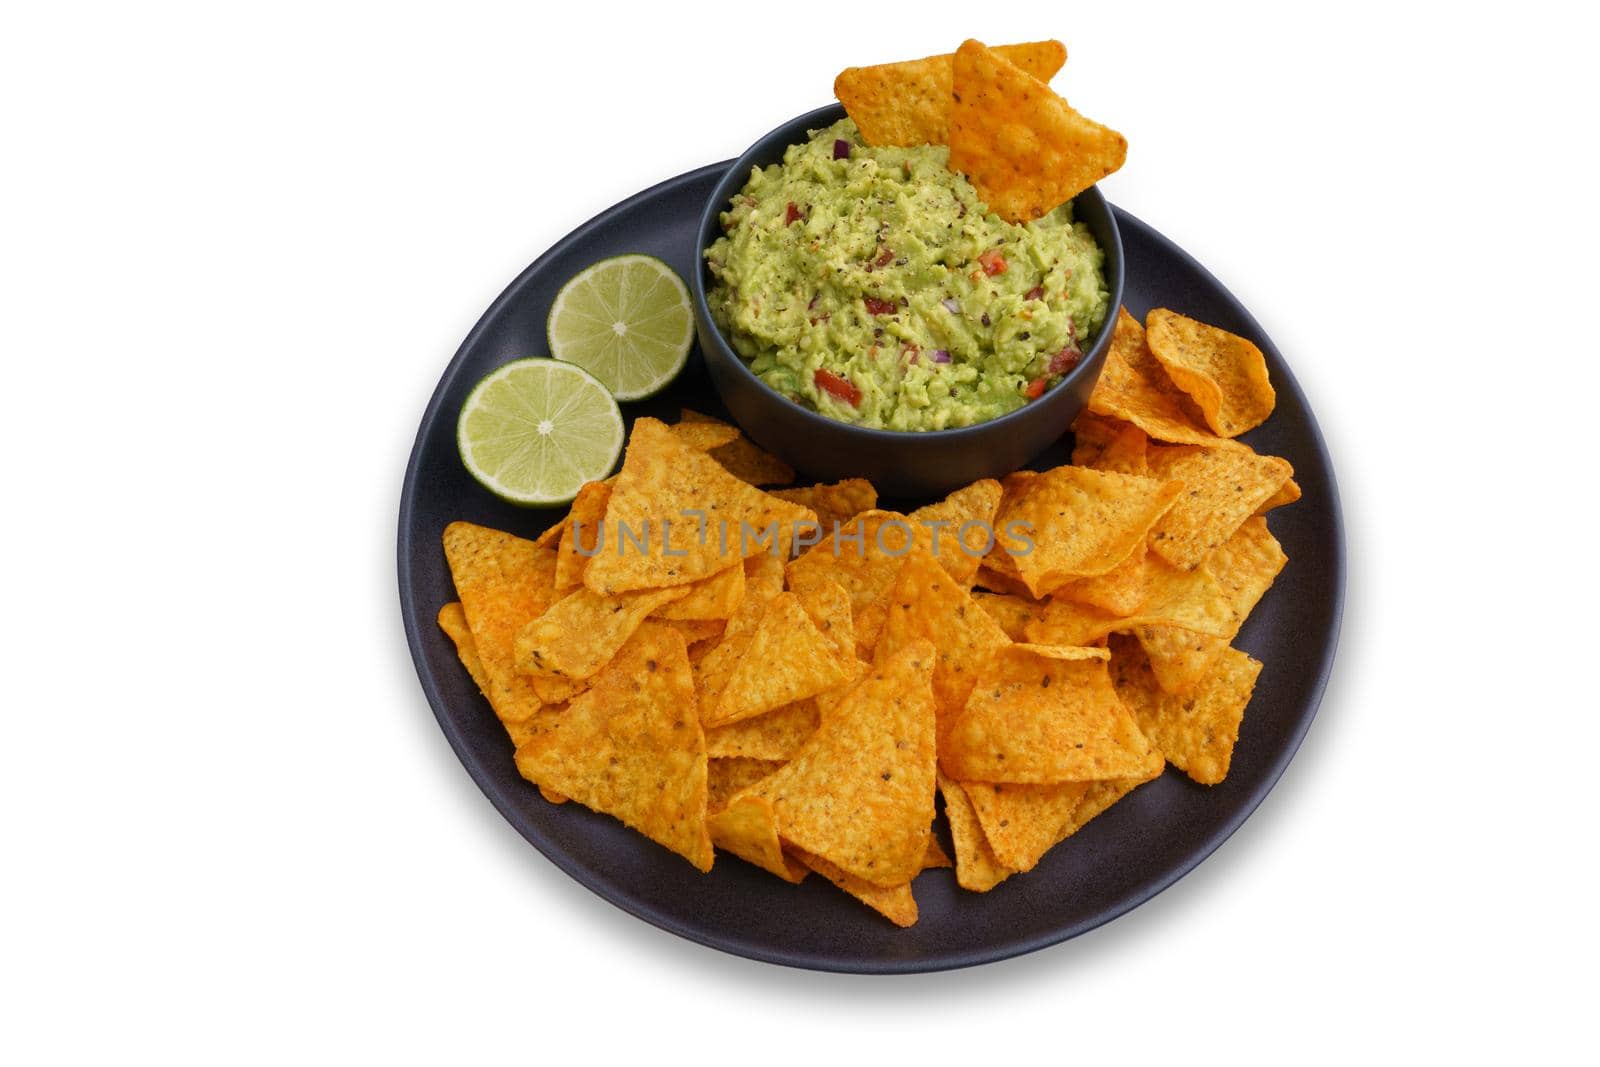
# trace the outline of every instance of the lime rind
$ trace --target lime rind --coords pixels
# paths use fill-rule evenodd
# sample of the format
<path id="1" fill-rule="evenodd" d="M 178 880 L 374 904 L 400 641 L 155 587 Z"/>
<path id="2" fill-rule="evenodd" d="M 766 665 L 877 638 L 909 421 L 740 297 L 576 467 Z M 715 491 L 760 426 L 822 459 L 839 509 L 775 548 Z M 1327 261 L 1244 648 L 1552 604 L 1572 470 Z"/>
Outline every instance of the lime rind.
<path id="1" fill-rule="evenodd" d="M 685 367 L 694 336 L 693 314 L 687 288 L 674 269 L 653 255 L 629 254 L 598 261 L 571 278 L 553 300 L 547 321 L 547 336 L 552 357 L 592 372 L 620 402 L 644 399 L 663 390 Z"/>
<path id="2" fill-rule="evenodd" d="M 623 447 L 624 427 L 620 411 L 606 386 L 578 366 L 546 359 L 516 360 L 497 369 L 476 384 L 461 408 L 456 434 L 462 462 L 477 481 L 501 499 L 523 506 L 553 506 L 570 502 L 584 483 L 606 477 L 615 465 Z"/>

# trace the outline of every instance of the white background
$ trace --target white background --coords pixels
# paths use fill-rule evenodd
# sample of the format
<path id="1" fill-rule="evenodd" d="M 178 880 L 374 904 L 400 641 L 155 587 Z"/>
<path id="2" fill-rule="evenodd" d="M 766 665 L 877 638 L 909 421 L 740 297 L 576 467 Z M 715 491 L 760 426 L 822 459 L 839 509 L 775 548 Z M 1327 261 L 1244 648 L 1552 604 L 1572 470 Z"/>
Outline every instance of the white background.
<path id="1" fill-rule="evenodd" d="M 504 4 L 34 5 L 0 22 L 0 358 L 4 358 L 5 736 L 0 752 L 4 855 L 0 1054 L 18 1063 L 155 1052 L 166 1060 L 703 1058 L 831 1062 L 984 1059 L 1224 1061 L 1345 1054 L 1573 1054 L 1592 1014 L 1595 665 L 1595 67 L 1589 35 L 1547 6 L 1076 4 L 761 5 Z M 1245 301 L 1286 354 L 1320 417 L 1344 492 L 1351 569 L 1343 648 L 1319 718 L 1286 778 L 1246 826 L 1194 874 L 1131 915 L 1067 945 L 979 970 L 890 980 L 806 974 L 725 957 L 659 932 L 591 896 L 535 853 L 495 814 L 451 754 L 420 692 L 401 633 L 392 555 L 400 479 L 419 415 L 452 351 L 502 285 L 567 230 L 642 186 L 737 152 L 776 123 L 825 101 L 838 68 L 949 50 L 970 34 L 994 43 L 1059 36 L 1071 50 L 1057 90 L 1130 137 L 1129 161 L 1105 192 L 1194 253 Z"/>

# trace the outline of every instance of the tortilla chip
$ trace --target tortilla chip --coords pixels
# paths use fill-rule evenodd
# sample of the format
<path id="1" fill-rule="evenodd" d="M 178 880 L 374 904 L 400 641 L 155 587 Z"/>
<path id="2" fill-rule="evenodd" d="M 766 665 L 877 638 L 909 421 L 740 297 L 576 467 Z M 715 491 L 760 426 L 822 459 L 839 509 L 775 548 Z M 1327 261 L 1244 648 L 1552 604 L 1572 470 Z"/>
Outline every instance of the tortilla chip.
<path id="1" fill-rule="evenodd" d="M 839 583 L 819 572 L 804 572 L 797 575 L 790 588 L 814 624 L 828 638 L 842 658 L 856 659 L 856 641 L 849 595 Z"/>
<path id="2" fill-rule="evenodd" d="M 1223 586 L 1205 568 L 1184 572 L 1150 554 L 1142 564 L 1142 605 L 1136 614 L 1129 616 L 1112 615 L 1064 596 L 1054 597 L 1044 608 L 1039 619 L 1023 627 L 1029 640 L 1043 644 L 1077 646 L 1094 644 L 1114 632 L 1131 632 L 1142 626 L 1173 626 L 1198 633 L 1224 638 L 1237 630 L 1236 613 Z"/>
<path id="3" fill-rule="evenodd" d="M 1172 382 L 1147 346 L 1144 328 L 1124 308 L 1120 308 L 1102 372 L 1088 403 L 1088 410 L 1099 415 L 1133 423 L 1157 441 L 1212 445 L 1226 441 L 1204 428 L 1204 417 L 1189 397 Z"/>
<path id="4" fill-rule="evenodd" d="M 991 565 L 998 557 L 992 553 L 979 568 L 975 578 L 975 587 L 993 593 L 1031 602 L 1037 602 L 1024 583 L 1014 575 Z M 1003 550 L 997 550 L 1003 558 Z"/>
<path id="5" fill-rule="evenodd" d="M 773 806 L 766 798 L 740 793 L 729 798 L 725 807 L 707 817 L 707 829 L 715 846 L 733 853 L 743 859 L 791 883 L 799 883 L 805 876 L 808 867 L 784 853 L 777 831 Z"/>
<path id="6" fill-rule="evenodd" d="M 899 572 L 903 560 L 915 546 L 930 548 L 932 539 L 927 530 L 912 522 L 909 517 L 895 512 L 872 510 L 857 516 L 788 565 L 787 572 L 791 588 L 824 576 L 837 582 L 849 594 L 859 657 L 871 659 L 886 617 L 885 595 Z"/>
<path id="7" fill-rule="evenodd" d="M 1131 424 L 1123 424 L 1116 434 L 1095 456 L 1092 463 L 1086 464 L 1094 469 L 1142 477 L 1151 475 L 1147 453 L 1149 441 L 1148 435 L 1138 427 Z"/>
<path id="8" fill-rule="evenodd" d="M 670 628 L 646 624 L 633 635 L 585 694 L 574 701 L 550 729 L 522 745 L 516 752 L 517 768 L 528 780 L 555 790 L 592 809 L 607 813 L 684 857 L 702 871 L 709 870 L 713 861 L 712 845 L 705 826 L 708 773 L 703 734 L 694 713 L 693 684 L 682 637 Z"/>
<path id="9" fill-rule="evenodd" d="M 951 577 L 965 586 L 970 586 L 978 568 L 986 554 L 994 547 L 994 527 L 1003 492 L 1001 484 L 993 479 L 983 479 L 953 492 L 939 502 L 916 509 L 907 517 L 913 524 L 928 531 L 931 549 L 934 556 Z"/>
<path id="10" fill-rule="evenodd" d="M 1252 610 L 1281 571 L 1288 560 L 1263 518 L 1255 517 L 1245 522 L 1228 542 L 1214 551 L 1200 569 L 1219 585 L 1227 624 L 1222 632 L 1206 636 L 1168 625 L 1142 624 L 1131 628 L 1149 657 L 1155 677 L 1166 692 L 1180 694 L 1187 692 L 1210 670 L 1213 662 L 1227 648 Z"/>
<path id="11" fill-rule="evenodd" d="M 806 487 L 772 490 L 771 494 L 780 498 L 809 508 L 816 514 L 823 535 L 832 532 L 836 525 L 845 523 L 858 514 L 876 508 L 877 492 L 871 482 L 861 478 L 849 478 L 833 484 L 819 484 Z"/>
<path id="12" fill-rule="evenodd" d="M 997 653 L 980 677 L 965 708 L 952 725 L 940 752 L 940 767 L 959 781 L 1045 784 L 1127 777 L 1139 772 L 1149 747 L 1128 709 L 1118 699 L 1104 660 L 1087 657 L 1098 649 L 1044 649 L 1027 645 L 1014 645 Z"/>
<path id="13" fill-rule="evenodd" d="M 815 698 L 807 698 L 756 716 L 706 729 L 707 754 L 714 758 L 743 757 L 763 760 L 789 761 L 817 729 L 820 714 Z"/>
<path id="14" fill-rule="evenodd" d="M 856 124 L 866 144 L 873 146 L 947 145 L 953 83 L 953 53 L 916 60 L 845 69 L 836 79 L 833 91 Z M 995 51 L 1042 82 L 1049 82 L 1066 61 L 1066 48 L 1053 40 L 995 47 Z"/>
<path id="15" fill-rule="evenodd" d="M 565 592 L 581 584 L 583 571 L 598 549 L 597 539 L 610 497 L 612 487 L 610 481 L 585 483 L 580 489 L 572 504 L 559 540 L 555 585 L 558 592 Z"/>
<path id="16" fill-rule="evenodd" d="M 568 802 L 569 798 L 558 792 L 541 785 L 536 787 L 543 799 L 552 804 L 563 804 Z"/>
<path id="17" fill-rule="evenodd" d="M 711 638 L 720 638 L 725 631 L 725 621 L 718 619 L 666 619 L 658 612 L 652 619 L 677 631 L 684 637 L 686 644 L 690 646 Z"/>
<path id="18" fill-rule="evenodd" d="M 477 651 L 463 608 L 459 602 L 450 602 L 441 607 L 437 616 L 437 623 L 455 645 L 458 657 L 479 691 L 486 694 L 490 684 Z"/>
<path id="19" fill-rule="evenodd" d="M 983 202 L 1004 220 L 1021 223 L 1040 218 L 1121 167 L 1128 144 L 1121 134 L 1082 116 L 1037 78 L 977 41 L 968 40 L 955 52 L 949 139 L 949 168 L 967 176 Z"/>
<path id="20" fill-rule="evenodd" d="M 1113 645 L 1112 676 L 1119 696 L 1133 713 L 1142 730 L 1168 760 L 1200 784 L 1213 785 L 1225 780 L 1244 713 L 1263 665 L 1243 652 L 1227 647 L 1209 671 L 1187 695 L 1171 695 L 1162 690 L 1138 641 L 1122 638 Z"/>
<path id="21" fill-rule="evenodd" d="M 1129 557 L 1106 574 L 1067 583 L 1057 588 L 1051 596 L 1090 606 L 1101 612 L 1120 617 L 1134 616 L 1150 597 L 1150 566 L 1147 560 L 1147 546 L 1141 543 Z"/>
<path id="22" fill-rule="evenodd" d="M 708 452 L 731 443 L 739 439 L 741 434 L 737 428 L 724 422 L 708 421 L 682 421 L 670 427 L 675 436 L 685 444 L 702 452 Z"/>
<path id="23" fill-rule="evenodd" d="M 1018 872 L 1031 871 L 1045 853 L 1061 839 L 1061 832 L 1092 783 L 1080 782 L 1041 785 L 970 783 L 961 783 L 993 855 L 1000 864 Z"/>
<path id="24" fill-rule="evenodd" d="M 939 790 L 944 798 L 944 808 L 951 830 L 958 884 L 969 891 L 986 892 L 1016 872 L 999 861 L 988 844 L 964 786 L 939 773 L 937 780 Z"/>
<path id="25" fill-rule="evenodd" d="M 1192 570 L 1280 490 L 1293 473 L 1289 462 L 1275 457 L 1258 455 L 1248 448 L 1207 448 L 1196 446 L 1152 447 L 1148 459 L 1152 475 L 1160 479 L 1183 482 L 1184 492 L 1150 532 L 1150 547 L 1173 565 Z"/>
<path id="26" fill-rule="evenodd" d="M 1010 639 L 996 621 L 974 603 L 970 594 L 925 551 L 917 550 L 908 556 L 888 594 L 888 618 L 875 654 L 880 661 L 915 643 L 926 641 L 936 649 L 932 681 L 940 739 L 965 705 L 979 674 L 986 668 L 995 651 L 1010 644 Z"/>
<path id="27" fill-rule="evenodd" d="M 545 703 L 515 668 L 515 645 L 517 634 L 528 621 L 541 615 L 555 600 L 554 583 L 557 552 L 516 536 L 465 522 L 453 522 L 443 532 L 443 547 L 487 685 L 482 689 L 496 715 L 508 728 L 533 718 Z"/>
<path id="28" fill-rule="evenodd" d="M 954 867 L 954 861 L 945 852 L 936 837 L 930 832 L 928 839 L 927 850 L 923 863 L 923 869 L 948 869 Z"/>
<path id="29" fill-rule="evenodd" d="M 1057 844 L 1074 834 L 1095 817 L 1102 813 L 1139 786 L 1160 777 L 1165 767 L 1165 762 L 1161 753 L 1152 747 L 1146 757 L 1146 761 L 1139 773 L 1128 778 L 1091 783 L 1069 819 L 1059 833 Z"/>
<path id="30" fill-rule="evenodd" d="M 1027 641 L 1025 629 L 1028 624 L 1041 619 L 1045 606 L 1043 602 L 1033 600 L 1025 596 L 978 591 L 971 593 L 972 601 L 990 615 L 1012 641 Z"/>
<path id="31" fill-rule="evenodd" d="M 846 872 L 882 888 L 905 884 L 920 870 L 934 813 L 935 737 L 934 707 L 931 683 L 935 651 L 929 643 L 917 641 L 880 664 L 832 711 L 790 763 L 739 795 L 757 795 L 772 803 L 781 837 L 794 846 L 830 861 Z"/>
<path id="32" fill-rule="evenodd" d="M 712 449 L 708 454 L 730 473 L 751 485 L 789 485 L 794 481 L 795 473 L 792 467 L 758 447 L 740 434 L 732 442 Z M 681 409 L 679 425 L 690 424 L 711 424 L 727 427 L 728 423 L 688 409 Z"/>
<path id="33" fill-rule="evenodd" d="M 775 771 L 782 765 L 782 761 L 740 757 L 712 757 L 708 760 L 708 815 L 723 810 L 732 796 Z"/>
<path id="34" fill-rule="evenodd" d="M 552 676 L 530 675 L 530 682 L 539 699 L 547 705 L 557 704 L 569 701 L 588 688 L 590 679 L 571 679 Z"/>
<path id="35" fill-rule="evenodd" d="M 525 626 L 516 639 L 516 661 L 523 673 L 572 682 L 590 678 L 608 662 L 647 617 L 667 602 L 683 597 L 688 589 L 680 587 L 603 596 L 584 586 L 574 591 Z"/>
<path id="36" fill-rule="evenodd" d="M 1220 436 L 1232 438 L 1260 425 L 1271 415 L 1275 405 L 1275 392 L 1269 380 L 1265 358 L 1258 347 L 1244 338 L 1165 309 L 1153 309 L 1146 317 L 1147 340 L 1152 353 L 1165 369 L 1173 383 L 1191 397 L 1209 425 Z"/>
<path id="37" fill-rule="evenodd" d="M 1086 409 L 1078 415 L 1072 426 L 1073 448 L 1070 461 L 1073 465 L 1094 466 L 1097 459 L 1122 430 L 1131 424 L 1118 419 L 1094 414 Z"/>
<path id="38" fill-rule="evenodd" d="M 766 494 L 728 473 L 716 460 L 682 443 L 665 425 L 652 418 L 640 418 L 634 424 L 621 470 L 614 483 L 603 528 L 601 550 L 583 571 L 584 584 L 596 593 L 607 594 L 685 585 L 724 570 L 733 559 L 763 550 L 742 535 L 745 530 L 764 531 L 771 525 L 780 539 L 797 522 L 814 520 L 810 510 Z"/>
<path id="39" fill-rule="evenodd" d="M 697 694 L 702 709 L 716 706 L 729 677 L 749 644 L 769 602 L 782 591 L 784 568 L 782 561 L 769 554 L 762 553 L 744 560 L 745 582 L 745 595 L 734 615 L 729 619 L 720 642 L 693 664 Z"/>
<path id="40" fill-rule="evenodd" d="M 849 676 L 835 643 L 816 626 L 794 593 L 780 593 L 771 600 L 715 704 L 701 706 L 700 715 L 705 726 L 717 726 L 739 721 L 812 696 L 842 684 Z"/>
<path id="41" fill-rule="evenodd" d="M 889 887 L 883 887 L 853 875 L 822 857 L 799 848 L 790 846 L 795 858 L 843 890 L 882 914 L 897 926 L 904 928 L 914 925 L 918 918 L 918 909 L 908 881 Z"/>
<path id="42" fill-rule="evenodd" d="M 1296 502 L 1302 498 L 1302 491 L 1296 482 L 1290 477 L 1277 492 L 1257 509 L 1256 515 L 1263 515 L 1279 507 Z"/>
<path id="43" fill-rule="evenodd" d="M 1146 536 L 1182 491 L 1182 484 L 1063 465 L 1039 475 L 1024 486 L 1001 514 L 997 539 L 1024 585 L 1037 598 L 1074 579 L 1106 574 L 1125 560 L 1144 542 Z"/>
<path id="44" fill-rule="evenodd" d="M 727 620 L 733 615 L 744 599 L 746 574 L 743 567 L 734 563 L 722 570 L 688 585 L 687 594 L 680 599 L 669 601 L 656 611 L 655 617 L 668 620 L 701 621 Z"/>

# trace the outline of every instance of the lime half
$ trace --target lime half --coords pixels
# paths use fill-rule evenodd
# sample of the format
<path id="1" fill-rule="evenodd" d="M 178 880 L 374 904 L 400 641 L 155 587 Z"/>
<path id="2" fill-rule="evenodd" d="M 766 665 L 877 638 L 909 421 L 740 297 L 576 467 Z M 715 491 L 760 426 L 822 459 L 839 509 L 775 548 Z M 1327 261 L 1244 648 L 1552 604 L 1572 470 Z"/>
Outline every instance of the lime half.
<path id="1" fill-rule="evenodd" d="M 572 278 L 555 297 L 547 322 L 548 341 L 553 358 L 581 366 L 602 382 L 619 402 L 648 398 L 669 384 L 684 368 L 695 333 L 690 298 L 683 281 L 665 262 L 645 254 L 628 254 L 596 262 Z"/>
<path id="2" fill-rule="evenodd" d="M 585 482 L 606 478 L 615 464 L 624 442 L 624 425 L 616 402 L 602 384 L 579 367 L 541 358 L 512 361 L 489 374 L 474 387 L 462 407 L 458 423 L 458 448 L 465 467 L 481 484 L 501 498 L 522 505 L 544 506 L 570 503 Z"/>

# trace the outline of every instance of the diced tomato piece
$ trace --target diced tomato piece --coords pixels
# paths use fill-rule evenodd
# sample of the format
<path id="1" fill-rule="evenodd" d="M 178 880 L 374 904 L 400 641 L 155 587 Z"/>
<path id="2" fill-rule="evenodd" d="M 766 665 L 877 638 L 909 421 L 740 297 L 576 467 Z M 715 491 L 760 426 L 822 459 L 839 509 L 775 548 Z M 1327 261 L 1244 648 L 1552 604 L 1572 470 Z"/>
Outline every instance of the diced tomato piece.
<path id="1" fill-rule="evenodd" d="M 1027 300 L 1041 300 L 1044 295 L 1044 291 L 1043 286 L 1035 286 L 1026 293 L 1024 299 Z"/>
<path id="2" fill-rule="evenodd" d="M 991 276 L 1002 274 L 1007 270 L 1007 262 L 1003 254 L 997 249 L 991 249 L 979 255 L 978 260 L 986 275 Z"/>
<path id="3" fill-rule="evenodd" d="M 814 374 L 814 382 L 817 387 L 839 400 L 847 403 L 854 407 L 859 406 L 862 394 L 849 380 L 826 369 L 817 369 Z"/>
<path id="4" fill-rule="evenodd" d="M 898 312 L 899 306 L 895 301 L 866 296 L 864 302 L 867 312 L 873 316 L 892 315 Z"/>
<path id="5" fill-rule="evenodd" d="M 1041 376 L 1030 382 L 1024 389 L 1025 396 L 1029 399 L 1037 399 L 1045 390 L 1048 380 L 1046 376 Z"/>
<path id="6" fill-rule="evenodd" d="M 884 247 L 873 262 L 874 268 L 880 268 L 888 265 L 894 261 L 895 255 L 891 249 Z"/>
<path id="7" fill-rule="evenodd" d="M 1052 358 L 1048 370 L 1051 375 L 1058 375 L 1070 370 L 1076 366 L 1081 358 L 1081 352 L 1069 344 Z"/>
<path id="8" fill-rule="evenodd" d="M 785 227 L 797 220 L 803 218 L 802 213 L 794 202 L 788 202 L 786 207 L 785 218 Z"/>

